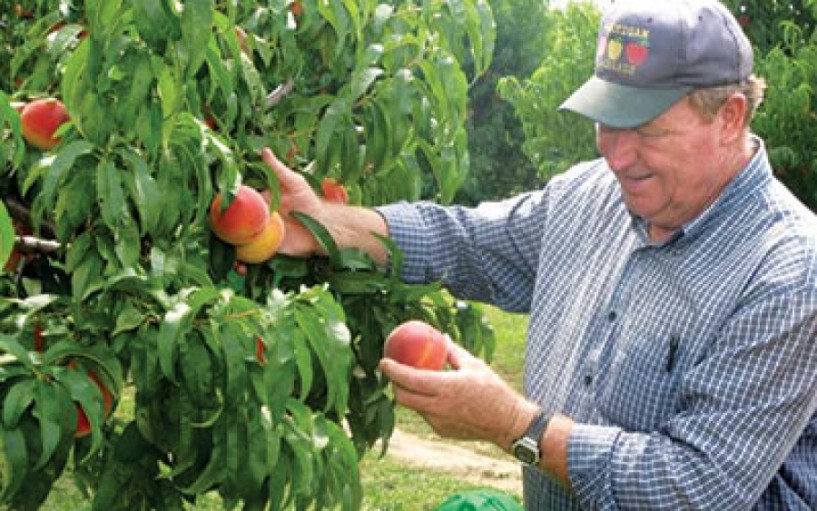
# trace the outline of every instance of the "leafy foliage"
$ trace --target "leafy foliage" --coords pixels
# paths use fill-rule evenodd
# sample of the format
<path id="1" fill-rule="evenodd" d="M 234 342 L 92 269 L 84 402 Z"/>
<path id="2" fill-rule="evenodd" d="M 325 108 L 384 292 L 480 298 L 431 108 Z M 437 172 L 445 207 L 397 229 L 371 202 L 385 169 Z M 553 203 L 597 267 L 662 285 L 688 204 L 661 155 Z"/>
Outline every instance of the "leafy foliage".
<path id="1" fill-rule="evenodd" d="M 578 161 L 594 157 L 595 153 L 594 133 L 592 124 L 574 115 L 556 111 L 560 104 L 592 74 L 598 24 L 600 15 L 591 3 L 570 3 L 564 10 L 554 9 L 549 12 L 544 46 L 546 53 L 541 64 L 529 78 L 521 79 L 510 75 L 499 82 L 499 93 L 514 106 L 516 115 L 520 118 L 525 136 L 523 147 L 526 154 L 538 169 L 539 177 L 544 180 L 567 169 Z"/>
<path id="2" fill-rule="evenodd" d="M 767 142 L 773 168 L 782 181 L 812 210 L 817 211 L 817 150 L 813 142 L 817 136 L 817 19 L 817 2 L 809 0 L 780 3 L 768 0 L 752 2 L 730 1 L 726 3 L 737 16 L 754 46 L 756 74 L 766 78 L 768 83 L 766 99 L 758 112 L 753 127 Z"/>
<path id="3" fill-rule="evenodd" d="M 34 253 L 19 271 L 0 276 L 0 371 L 2 502 L 21 509 L 38 508 L 70 460 L 95 509 L 180 509 L 203 493 L 217 492 L 229 508 L 241 503 L 247 509 L 358 508 L 361 500 L 357 458 L 379 439 L 388 440 L 395 420 L 386 382 L 376 369 L 385 336 L 395 324 L 409 317 L 425 318 L 477 352 L 490 354 L 492 337 L 477 308 L 451 301 L 438 285 L 406 286 L 395 277 L 401 255 L 391 244 L 392 270 L 377 268 L 362 254 L 337 248 L 318 223 L 302 218 L 327 249 L 328 257 L 300 261 L 279 256 L 240 275 L 234 269 L 234 248 L 212 236 L 206 214 L 215 193 L 234 194 L 241 184 L 271 189 L 274 207 L 278 184 L 256 155 L 268 145 L 316 184 L 324 175 L 338 178 L 350 189 L 352 201 L 362 204 L 426 197 L 449 202 L 463 182 L 467 157 L 465 122 L 468 84 L 489 66 L 494 24 L 489 6 L 480 0 L 378 3 L 370 0 L 237 2 L 142 0 L 29 0 L 0 15 L 0 90 L 0 134 L 0 190 L 13 215 L 58 249 Z M 62 143 L 50 152 L 40 152 L 22 143 L 19 115 L 9 102 L 56 96 L 67 105 L 72 122 L 61 129 Z M 133 418 L 109 417 L 102 404 L 103 392 L 135 394 Z M 77 439 L 75 434 L 80 410 L 89 420 L 91 435 Z M 9 239 L 9 220 L 0 215 L 3 248 Z"/>
<path id="4" fill-rule="evenodd" d="M 548 22 L 548 3 L 541 0 L 492 0 L 491 5 L 495 16 L 497 28 L 497 40 L 491 68 L 479 78 L 469 92 L 468 134 L 469 138 L 470 172 L 464 185 L 457 197 L 458 203 L 475 204 L 483 200 L 503 198 L 521 190 L 536 187 L 540 182 L 536 175 L 536 168 L 523 150 L 524 132 L 511 104 L 497 93 L 497 85 L 504 76 L 527 77 L 537 68 L 547 51 L 546 38 Z"/>

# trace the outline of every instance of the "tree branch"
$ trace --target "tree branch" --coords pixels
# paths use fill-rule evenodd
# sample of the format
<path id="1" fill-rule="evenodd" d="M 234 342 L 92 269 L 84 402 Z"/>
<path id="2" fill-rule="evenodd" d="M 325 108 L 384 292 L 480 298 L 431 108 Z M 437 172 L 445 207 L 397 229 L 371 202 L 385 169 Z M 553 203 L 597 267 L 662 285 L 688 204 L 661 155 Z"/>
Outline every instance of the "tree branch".
<path id="1" fill-rule="evenodd" d="M 21 200 L 14 196 L 10 196 L 3 199 L 6 205 L 10 215 L 14 219 L 26 225 L 32 225 L 31 212 L 29 207 Z M 39 226 L 41 233 L 49 238 L 56 238 L 54 225 L 46 221 L 41 221 Z"/>
<path id="2" fill-rule="evenodd" d="M 41 239 L 33 236 L 23 235 L 25 236 L 15 236 L 15 243 L 14 247 L 18 252 L 26 254 L 32 253 L 49 254 L 57 252 L 62 246 L 58 241 Z"/>
<path id="3" fill-rule="evenodd" d="M 268 94 L 266 100 L 266 106 L 268 109 L 275 106 L 285 97 L 292 91 L 294 87 L 294 83 L 292 79 L 288 78 L 285 82 L 281 84 Z"/>

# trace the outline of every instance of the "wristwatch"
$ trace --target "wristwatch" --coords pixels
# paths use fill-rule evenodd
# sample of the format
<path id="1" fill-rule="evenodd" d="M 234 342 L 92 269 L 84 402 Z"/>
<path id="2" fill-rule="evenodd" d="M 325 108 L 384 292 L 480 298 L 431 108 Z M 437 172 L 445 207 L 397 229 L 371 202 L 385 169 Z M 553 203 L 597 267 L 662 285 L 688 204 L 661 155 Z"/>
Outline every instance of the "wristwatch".
<path id="1" fill-rule="evenodd" d="M 520 461 L 528 465 L 537 465 L 540 458 L 540 454 L 539 443 L 544 432 L 553 415 L 553 413 L 540 409 L 539 413 L 534 418 L 524 434 L 512 443 L 511 453 Z"/>

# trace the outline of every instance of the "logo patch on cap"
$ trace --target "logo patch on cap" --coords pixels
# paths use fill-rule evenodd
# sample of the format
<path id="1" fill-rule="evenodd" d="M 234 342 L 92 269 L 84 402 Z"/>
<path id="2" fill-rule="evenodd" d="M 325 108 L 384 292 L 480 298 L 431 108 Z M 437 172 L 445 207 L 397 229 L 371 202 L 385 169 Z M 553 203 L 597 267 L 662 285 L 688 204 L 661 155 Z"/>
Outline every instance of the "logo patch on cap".
<path id="1" fill-rule="evenodd" d="M 622 24 L 613 24 L 605 31 L 606 35 L 599 41 L 596 67 L 613 72 L 628 75 L 634 75 L 640 66 L 646 62 L 650 54 L 650 44 L 649 40 L 650 30 L 640 27 Z"/>

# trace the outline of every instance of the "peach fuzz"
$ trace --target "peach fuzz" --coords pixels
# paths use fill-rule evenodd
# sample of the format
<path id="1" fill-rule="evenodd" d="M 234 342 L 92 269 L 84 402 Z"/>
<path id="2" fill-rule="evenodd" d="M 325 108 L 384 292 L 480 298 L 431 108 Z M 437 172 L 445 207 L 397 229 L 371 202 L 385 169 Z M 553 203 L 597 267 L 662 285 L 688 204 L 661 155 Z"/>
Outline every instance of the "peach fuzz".
<path id="1" fill-rule="evenodd" d="M 268 222 L 269 214 L 269 206 L 260 193 L 251 187 L 241 185 L 234 199 L 226 209 L 222 210 L 222 195 L 218 194 L 211 203 L 210 212 L 210 219 L 211 227 L 216 235 L 225 242 L 235 245 L 242 245 L 250 242 L 264 230 Z"/>
<path id="2" fill-rule="evenodd" d="M 400 363 L 423 369 L 440 370 L 445 367 L 448 354 L 448 340 L 447 336 L 432 326 L 420 320 L 409 320 L 395 327 L 388 336 L 384 345 L 384 356 Z"/>

